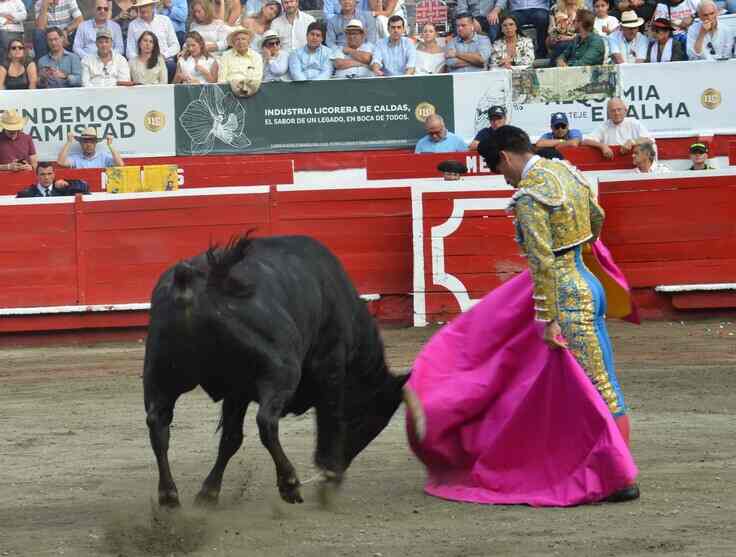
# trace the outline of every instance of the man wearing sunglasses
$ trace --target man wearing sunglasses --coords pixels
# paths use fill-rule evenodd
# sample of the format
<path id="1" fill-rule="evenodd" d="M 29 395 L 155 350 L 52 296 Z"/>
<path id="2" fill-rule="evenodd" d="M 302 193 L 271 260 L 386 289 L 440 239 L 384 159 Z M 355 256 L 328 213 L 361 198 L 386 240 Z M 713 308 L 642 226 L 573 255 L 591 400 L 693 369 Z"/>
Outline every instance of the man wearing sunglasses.
<path id="1" fill-rule="evenodd" d="M 113 51 L 124 56 L 124 43 L 121 29 L 118 23 L 110 19 L 111 15 L 110 1 L 106 0 L 96 0 L 95 5 L 95 14 L 93 18 L 85 21 L 80 25 L 75 36 L 73 51 L 82 59 L 97 52 L 96 37 L 97 30 L 106 28 L 112 33 Z"/>
<path id="2" fill-rule="evenodd" d="M 718 7 L 710 0 L 703 0 L 698 7 L 699 20 L 690 26 L 687 36 L 687 55 L 690 60 L 704 60 L 727 59 L 734 57 L 734 32 L 726 25 L 719 25 L 718 16 Z"/>
<path id="3" fill-rule="evenodd" d="M 263 61 L 263 82 L 284 81 L 291 81 L 290 77 L 288 64 L 289 60 L 289 54 L 281 48 L 281 41 L 279 35 L 276 31 L 269 29 L 264 33 L 261 43 L 261 54 Z"/>
<path id="4" fill-rule="evenodd" d="M 551 117 L 551 131 L 542 135 L 536 144 L 536 148 L 555 148 L 568 146 L 573 147 L 579 146 L 582 140 L 582 131 L 570 128 L 567 116 L 562 112 L 556 112 Z"/>

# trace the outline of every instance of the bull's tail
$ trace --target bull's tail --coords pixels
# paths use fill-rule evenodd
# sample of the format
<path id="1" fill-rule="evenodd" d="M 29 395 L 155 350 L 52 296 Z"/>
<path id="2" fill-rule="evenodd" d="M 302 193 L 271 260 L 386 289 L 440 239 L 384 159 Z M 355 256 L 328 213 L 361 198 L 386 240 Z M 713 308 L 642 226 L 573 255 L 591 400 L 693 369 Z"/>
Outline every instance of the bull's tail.
<path id="1" fill-rule="evenodd" d="M 227 292 L 228 294 L 243 297 L 249 297 L 253 291 L 253 286 L 239 282 L 228 280 L 232 268 L 246 258 L 251 247 L 253 240 L 249 237 L 253 230 L 251 229 L 243 235 L 232 237 L 226 246 L 221 248 L 216 245 L 210 247 L 206 253 L 209 270 L 207 280 L 207 287 Z"/>

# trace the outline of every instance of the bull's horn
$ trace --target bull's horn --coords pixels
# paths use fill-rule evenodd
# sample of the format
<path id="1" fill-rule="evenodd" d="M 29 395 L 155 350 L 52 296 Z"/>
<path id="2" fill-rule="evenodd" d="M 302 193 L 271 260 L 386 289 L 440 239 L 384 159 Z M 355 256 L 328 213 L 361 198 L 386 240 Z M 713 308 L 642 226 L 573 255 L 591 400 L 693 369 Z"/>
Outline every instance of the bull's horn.
<path id="1" fill-rule="evenodd" d="M 411 420 L 416 441 L 421 443 L 425 437 L 426 431 L 426 418 L 420 401 L 412 389 L 406 385 L 402 388 L 403 396 L 403 400 L 406 405 Z"/>

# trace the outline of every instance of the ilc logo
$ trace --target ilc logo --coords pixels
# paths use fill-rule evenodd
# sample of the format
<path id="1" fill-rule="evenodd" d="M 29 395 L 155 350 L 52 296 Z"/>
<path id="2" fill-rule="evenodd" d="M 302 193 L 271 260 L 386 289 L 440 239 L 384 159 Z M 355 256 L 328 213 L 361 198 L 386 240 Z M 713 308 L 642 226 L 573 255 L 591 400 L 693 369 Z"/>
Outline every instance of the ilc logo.
<path id="1" fill-rule="evenodd" d="M 701 99 L 701 105 L 707 109 L 712 110 L 716 108 L 721 105 L 722 99 L 721 94 L 717 89 L 709 88 L 702 92 Z"/>
<path id="2" fill-rule="evenodd" d="M 415 116 L 418 121 L 423 123 L 426 119 L 428 117 L 436 113 L 436 109 L 435 106 L 428 102 L 421 102 L 416 106 L 415 111 Z"/>
<path id="3" fill-rule="evenodd" d="M 164 112 L 153 110 L 146 113 L 144 117 L 144 127 L 149 131 L 154 133 L 158 132 L 165 127 L 166 122 L 166 118 Z"/>

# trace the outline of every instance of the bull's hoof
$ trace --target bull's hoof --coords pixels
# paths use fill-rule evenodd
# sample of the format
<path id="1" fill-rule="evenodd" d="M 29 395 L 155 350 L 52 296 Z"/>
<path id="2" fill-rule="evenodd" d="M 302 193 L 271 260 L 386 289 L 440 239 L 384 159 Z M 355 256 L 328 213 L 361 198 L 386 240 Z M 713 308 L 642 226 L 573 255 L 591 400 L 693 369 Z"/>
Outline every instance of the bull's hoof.
<path id="1" fill-rule="evenodd" d="M 194 505 L 201 508 L 213 508 L 217 506 L 219 497 L 219 493 L 218 491 L 202 489 L 196 496 L 194 501 Z"/>
<path id="2" fill-rule="evenodd" d="M 612 494 L 605 499 L 604 498 L 604 502 L 615 503 L 625 502 L 635 500 L 640 497 L 640 492 L 639 488 L 637 484 L 632 484 L 632 485 L 617 491 Z"/>
<path id="3" fill-rule="evenodd" d="M 304 502 L 299 489 L 300 483 L 296 476 L 283 482 L 279 482 L 279 490 L 281 498 L 286 502 L 292 504 Z"/>
<path id="4" fill-rule="evenodd" d="M 173 490 L 165 490 L 159 491 L 159 506 L 173 509 L 181 507 L 179 499 L 178 493 L 175 489 Z"/>
<path id="5" fill-rule="evenodd" d="M 342 476 L 333 472 L 325 471 L 323 474 L 323 478 L 318 487 L 317 493 L 321 507 L 327 509 L 332 509 L 336 500 L 340 485 L 342 481 Z"/>

